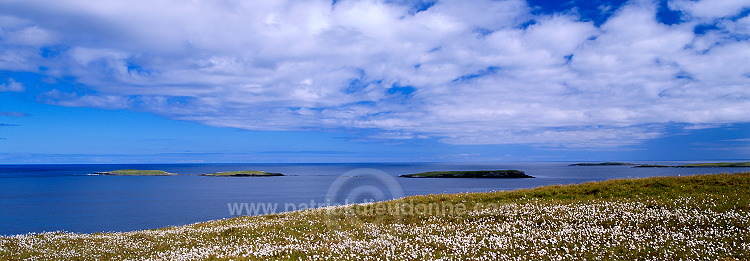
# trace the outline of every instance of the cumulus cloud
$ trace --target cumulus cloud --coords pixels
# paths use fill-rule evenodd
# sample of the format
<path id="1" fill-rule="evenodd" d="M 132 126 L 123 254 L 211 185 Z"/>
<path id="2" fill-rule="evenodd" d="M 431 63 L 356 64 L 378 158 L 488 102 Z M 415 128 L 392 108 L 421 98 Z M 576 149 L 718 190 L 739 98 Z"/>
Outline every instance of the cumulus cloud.
<path id="1" fill-rule="evenodd" d="M 364 131 L 369 138 L 398 140 L 432 138 L 455 144 L 500 144 L 525 143 L 551 146 L 600 147 L 634 144 L 663 135 L 662 124 L 678 123 L 705 125 L 750 121 L 750 29 L 748 17 L 740 17 L 748 7 L 747 1 L 671 1 L 668 7 L 683 14 L 682 22 L 668 25 L 658 22 L 656 2 L 633 0 L 616 9 L 609 19 L 598 26 L 573 12 L 539 14 L 523 0 L 487 1 L 397 1 L 363 0 L 322 1 L 113 1 L 1 1 L 0 8 L 0 70 L 32 72 L 53 78 L 74 78 L 86 91 L 48 89 L 38 94 L 41 101 L 60 105 L 134 109 L 210 125 L 257 130 L 307 130 Z"/>

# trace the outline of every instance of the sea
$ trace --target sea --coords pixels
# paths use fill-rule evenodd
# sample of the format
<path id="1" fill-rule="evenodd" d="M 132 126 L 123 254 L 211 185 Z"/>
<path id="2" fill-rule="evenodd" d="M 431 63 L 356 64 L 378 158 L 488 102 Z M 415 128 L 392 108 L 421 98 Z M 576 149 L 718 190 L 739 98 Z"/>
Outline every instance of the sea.
<path id="1" fill-rule="evenodd" d="M 677 176 L 729 172 L 749 172 L 750 168 L 633 168 L 629 166 L 569 166 L 572 162 L 525 162 L 521 163 L 372 163 L 310 164 L 306 163 L 284 164 L 142 164 L 0 165 L 0 235 L 4 236 L 22 234 L 61 231 L 78 233 L 117 232 L 160 228 L 241 216 L 300 210 L 308 208 L 386 200 L 405 196 L 450 193 L 502 191 L 561 184 L 572 184 L 621 178 L 633 178 L 663 176 Z M 432 171 L 469 170 L 499 170 L 503 169 L 520 170 L 536 178 L 506 179 L 467 179 L 405 178 L 398 175 Z M 120 169 L 156 169 L 184 175 L 172 176 L 120 176 L 92 175 L 92 173 Z M 211 177 L 198 174 L 240 170 L 259 170 L 285 174 L 278 177 Z M 679 165 L 699 162 L 637 162 L 644 164 Z"/>

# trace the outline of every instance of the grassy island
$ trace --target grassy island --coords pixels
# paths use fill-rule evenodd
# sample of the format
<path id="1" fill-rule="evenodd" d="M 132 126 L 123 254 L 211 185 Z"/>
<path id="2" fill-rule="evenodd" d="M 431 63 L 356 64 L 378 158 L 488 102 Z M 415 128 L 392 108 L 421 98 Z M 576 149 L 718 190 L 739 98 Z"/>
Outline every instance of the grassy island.
<path id="1" fill-rule="evenodd" d="M 601 163 L 579 163 L 567 165 L 570 166 L 627 166 L 638 165 L 636 164 L 629 163 L 613 162 L 605 162 Z"/>
<path id="2" fill-rule="evenodd" d="M 749 260 L 750 253 L 750 173 L 727 174 L 614 180 L 573 185 L 561 185 L 503 192 L 415 196 L 384 202 L 332 207 L 258 216 L 247 216 L 168 228 L 120 233 L 81 234 L 57 232 L 0 237 L 0 260 L 346 260 L 530 260 Z"/>
<path id="3" fill-rule="evenodd" d="M 272 173 L 261 171 L 235 171 L 231 172 L 220 172 L 208 174 L 202 174 L 202 176 L 208 176 L 229 177 L 261 177 L 280 176 L 284 176 L 283 174 L 279 173 Z"/>
<path id="4" fill-rule="evenodd" d="M 441 171 L 425 172 L 421 173 L 400 175 L 399 177 L 416 178 L 533 178 L 532 176 L 526 175 L 523 171 L 515 170 L 493 170 L 489 171 Z"/>
<path id="5" fill-rule="evenodd" d="M 92 174 L 103 175 L 110 175 L 131 176 L 167 176 L 176 175 L 178 174 L 170 173 L 165 171 L 159 170 L 146 170 L 126 169 L 122 169 L 124 170 L 119 170 L 104 172 L 97 172 Z"/>

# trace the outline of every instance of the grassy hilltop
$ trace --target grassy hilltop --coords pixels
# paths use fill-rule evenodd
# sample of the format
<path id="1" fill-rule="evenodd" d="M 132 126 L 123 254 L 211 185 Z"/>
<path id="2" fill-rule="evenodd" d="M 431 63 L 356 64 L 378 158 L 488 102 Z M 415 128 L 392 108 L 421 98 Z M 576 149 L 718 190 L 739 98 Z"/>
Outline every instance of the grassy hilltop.
<path id="1" fill-rule="evenodd" d="M 530 259 L 625 260 L 689 260 L 704 259 L 747 260 L 750 256 L 750 173 L 727 174 L 616 180 L 502 192 L 416 196 L 385 202 L 318 209 L 260 216 L 249 216 L 163 229 L 121 233 L 86 234 L 52 233 L 0 237 L 0 260 L 38 259 L 77 260 L 125 259 L 150 260 L 407 260 L 437 259 L 460 260 L 526 260 Z"/>

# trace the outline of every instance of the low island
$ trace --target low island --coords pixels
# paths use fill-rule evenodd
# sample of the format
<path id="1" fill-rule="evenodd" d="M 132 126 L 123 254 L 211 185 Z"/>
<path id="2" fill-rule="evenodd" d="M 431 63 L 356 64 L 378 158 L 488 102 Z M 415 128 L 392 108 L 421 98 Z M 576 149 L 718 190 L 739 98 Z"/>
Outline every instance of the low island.
<path id="1" fill-rule="evenodd" d="M 515 170 L 492 170 L 486 171 L 438 171 L 409 174 L 401 175 L 398 177 L 415 178 L 535 178 L 532 176 L 526 175 L 523 171 Z"/>
<path id="2" fill-rule="evenodd" d="M 636 164 L 631 163 L 611 162 L 605 162 L 601 163 L 579 163 L 567 165 L 570 166 L 627 166 L 638 165 Z"/>
<path id="3" fill-rule="evenodd" d="M 729 163 L 723 162 L 721 163 L 708 163 L 690 164 L 678 166 L 679 167 L 750 167 L 750 162 L 743 162 Z"/>
<path id="4" fill-rule="evenodd" d="M 663 168 L 676 167 L 674 166 L 661 165 L 653 164 L 645 164 L 643 165 L 638 165 L 633 167 L 636 168 Z"/>
<path id="5" fill-rule="evenodd" d="M 200 176 L 206 176 L 227 177 L 263 177 L 280 176 L 284 176 L 283 174 L 279 173 L 271 173 L 263 171 L 234 171 L 230 172 L 220 172 L 208 174 L 203 174 Z"/>
<path id="6" fill-rule="evenodd" d="M 734 167 L 750 167 L 750 162 L 737 162 L 703 163 L 694 164 L 678 165 L 669 165 L 647 164 L 621 163 L 622 162 L 605 162 L 601 163 L 581 163 L 571 164 L 567 166 L 632 166 L 635 168 L 711 168 Z"/>
<path id="7" fill-rule="evenodd" d="M 117 170 L 104 172 L 96 172 L 92 174 L 97 175 L 108 175 L 129 176 L 168 176 L 177 175 L 177 174 L 164 171 L 160 170 L 146 170 L 126 169 L 121 170 Z"/>
<path id="8" fill-rule="evenodd" d="M 634 167 L 643 168 L 666 168 L 670 167 L 677 168 L 713 168 L 736 167 L 750 167 L 750 162 L 737 162 L 733 163 L 723 162 L 718 163 L 706 163 L 690 164 L 674 166 L 660 165 L 639 165 Z"/>

